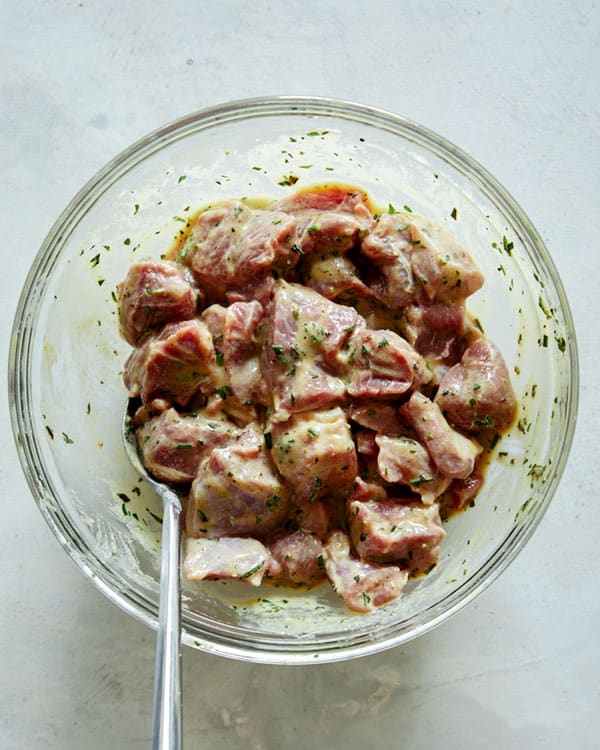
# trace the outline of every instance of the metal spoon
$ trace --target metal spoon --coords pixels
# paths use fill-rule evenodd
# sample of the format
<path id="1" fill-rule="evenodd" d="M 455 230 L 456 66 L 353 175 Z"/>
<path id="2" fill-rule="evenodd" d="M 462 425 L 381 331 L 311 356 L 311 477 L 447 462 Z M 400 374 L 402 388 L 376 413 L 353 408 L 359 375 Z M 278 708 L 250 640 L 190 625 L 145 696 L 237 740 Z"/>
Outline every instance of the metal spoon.
<path id="1" fill-rule="evenodd" d="M 180 524 L 181 502 L 176 492 L 152 478 L 141 463 L 132 423 L 132 403 L 126 408 L 123 426 L 123 442 L 129 459 L 136 471 L 149 482 L 160 496 L 163 503 L 163 521 L 162 525 L 159 612 L 155 666 L 155 676 L 153 702 L 153 750 L 180 750 L 182 745 L 181 692 L 181 652 L 180 648 L 181 622 L 180 539 Z"/>

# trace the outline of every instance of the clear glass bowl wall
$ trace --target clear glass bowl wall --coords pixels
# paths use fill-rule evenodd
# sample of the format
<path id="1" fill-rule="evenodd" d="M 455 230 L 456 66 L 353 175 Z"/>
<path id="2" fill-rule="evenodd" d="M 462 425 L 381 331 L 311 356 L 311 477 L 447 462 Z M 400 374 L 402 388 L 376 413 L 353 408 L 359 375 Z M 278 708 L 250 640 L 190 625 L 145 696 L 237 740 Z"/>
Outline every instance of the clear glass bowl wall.
<path id="1" fill-rule="evenodd" d="M 158 257 L 171 246 L 191 211 L 229 197 L 278 197 L 306 186 L 334 181 L 360 185 L 382 207 L 405 205 L 446 225 L 471 252 L 487 278 L 484 288 L 469 300 L 469 309 L 506 357 L 520 404 L 518 423 L 497 446 L 476 506 L 449 521 L 440 565 L 427 577 L 411 582 L 400 600 L 367 616 L 350 614 L 326 585 L 307 591 L 217 582 L 184 585 L 183 642 L 225 656 L 272 663 L 312 663 L 360 656 L 407 641 L 445 620 L 490 583 L 524 545 L 551 501 L 572 441 L 578 390 L 577 355 L 570 312 L 556 270 L 535 229 L 504 189 L 471 158 L 433 133 L 399 117 L 359 105 L 315 99 L 281 98 L 239 102 L 194 114 L 146 137 L 115 159 L 82 189 L 58 220 L 36 258 L 20 300 L 11 343 L 10 380 L 12 418 L 21 460 L 38 506 L 63 547 L 95 585 L 123 609 L 152 627 L 156 625 L 159 565 L 160 503 L 129 465 L 121 444 L 121 423 L 126 400 L 121 368 L 130 349 L 118 336 L 114 290 L 135 258 Z"/>

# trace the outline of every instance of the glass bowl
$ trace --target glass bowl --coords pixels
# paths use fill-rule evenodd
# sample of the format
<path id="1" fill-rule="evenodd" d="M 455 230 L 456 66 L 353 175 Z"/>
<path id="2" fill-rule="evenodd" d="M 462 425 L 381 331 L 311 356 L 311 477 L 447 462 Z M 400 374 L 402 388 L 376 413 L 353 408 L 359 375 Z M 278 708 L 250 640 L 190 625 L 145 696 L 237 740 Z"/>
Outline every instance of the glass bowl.
<path id="1" fill-rule="evenodd" d="M 465 153 L 427 129 L 393 114 L 357 104 L 326 99 L 283 97 L 240 101 L 198 112 L 151 133 L 114 159 L 81 190 L 57 220 L 34 261 L 18 305 L 10 347 L 10 398 L 12 423 L 22 465 L 38 507 L 62 546 L 84 573 L 113 602 L 152 628 L 157 623 L 160 503 L 128 463 L 120 438 L 126 398 L 121 372 L 129 348 L 118 335 L 114 291 L 133 259 L 164 254 L 179 234 L 189 213 L 216 200 L 232 197 L 280 197 L 301 187 L 333 181 L 360 185 L 378 205 L 405 205 L 446 225 L 470 251 L 486 277 L 486 285 L 469 300 L 468 308 L 506 357 L 520 405 L 517 423 L 496 447 L 482 492 L 473 507 L 449 520 L 440 563 L 429 576 L 411 581 L 399 600 L 368 615 L 351 614 L 325 584 L 309 591 L 226 582 L 184 583 L 182 642 L 217 655 L 267 663 L 295 664 L 331 661 L 366 655 L 408 641 L 448 619 L 492 582 L 525 545 L 550 503 L 567 459 L 576 419 L 578 376 L 576 345 L 568 303 L 551 258 L 527 216 L 497 181 Z"/>

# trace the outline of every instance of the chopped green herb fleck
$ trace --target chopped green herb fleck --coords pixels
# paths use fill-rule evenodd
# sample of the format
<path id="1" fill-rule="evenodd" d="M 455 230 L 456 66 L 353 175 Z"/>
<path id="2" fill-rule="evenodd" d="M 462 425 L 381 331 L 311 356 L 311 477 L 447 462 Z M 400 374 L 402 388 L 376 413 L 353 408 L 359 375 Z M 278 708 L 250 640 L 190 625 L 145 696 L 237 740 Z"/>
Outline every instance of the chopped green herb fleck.
<path id="1" fill-rule="evenodd" d="M 269 511 L 273 511 L 279 504 L 280 499 L 278 495 L 274 495 L 270 497 L 266 500 L 266 505 L 269 510 Z"/>
<path id="2" fill-rule="evenodd" d="M 551 319 L 552 316 L 545 303 L 541 295 L 540 295 L 538 300 L 538 304 L 540 308 L 544 314 L 547 319 Z"/>
<path id="3" fill-rule="evenodd" d="M 213 392 L 219 395 L 221 399 L 226 400 L 228 396 L 234 395 L 230 386 L 226 385 L 221 387 L 214 387 Z"/>
<path id="4" fill-rule="evenodd" d="M 244 579 L 248 578 L 257 572 L 263 567 L 264 563 L 265 562 L 260 562 L 260 563 L 256 565 L 252 568 L 240 576 L 240 580 L 244 580 Z"/>
<path id="5" fill-rule="evenodd" d="M 419 487 L 421 484 L 428 483 L 433 481 L 433 477 L 423 477 L 421 474 L 418 478 L 410 481 L 410 485 L 414 487 Z"/>
<path id="6" fill-rule="evenodd" d="M 159 516 L 147 508 L 146 509 L 147 511 L 152 518 L 158 523 L 162 525 L 163 521 L 163 518 Z"/>

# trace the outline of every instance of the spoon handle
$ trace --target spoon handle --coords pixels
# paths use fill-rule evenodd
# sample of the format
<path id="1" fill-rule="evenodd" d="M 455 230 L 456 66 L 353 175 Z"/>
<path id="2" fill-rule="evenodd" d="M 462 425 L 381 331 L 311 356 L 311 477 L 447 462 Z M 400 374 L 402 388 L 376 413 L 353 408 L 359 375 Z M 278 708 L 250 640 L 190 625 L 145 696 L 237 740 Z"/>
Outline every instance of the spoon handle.
<path id="1" fill-rule="evenodd" d="M 153 706 L 153 750 L 179 750 L 182 746 L 181 692 L 181 658 L 180 643 L 181 621 L 180 540 L 180 522 L 181 506 L 178 496 L 166 487 L 157 488 L 162 496 L 164 509 L 162 526 L 160 591 Z"/>

